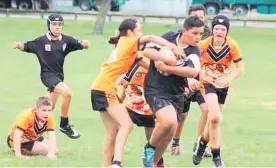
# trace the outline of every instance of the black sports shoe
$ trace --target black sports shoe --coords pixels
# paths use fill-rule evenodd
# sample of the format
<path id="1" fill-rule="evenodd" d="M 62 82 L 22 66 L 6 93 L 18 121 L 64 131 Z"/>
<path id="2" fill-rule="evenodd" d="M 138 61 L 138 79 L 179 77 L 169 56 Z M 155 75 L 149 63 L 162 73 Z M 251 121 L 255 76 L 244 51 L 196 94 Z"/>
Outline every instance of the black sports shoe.
<path id="1" fill-rule="evenodd" d="M 198 137 L 197 142 L 196 140 L 195 145 L 193 151 L 193 156 L 192 158 L 194 165 L 199 165 L 203 158 L 205 152 L 206 146 L 207 148 L 206 144 L 205 144 L 201 141 L 201 137 Z"/>
<path id="2" fill-rule="evenodd" d="M 69 125 L 64 126 L 60 126 L 60 128 L 59 128 L 61 132 L 65 134 L 72 139 L 76 139 L 80 137 L 80 135 L 74 128 L 73 130 L 73 126 L 72 126 L 68 124 Z"/>
<path id="3" fill-rule="evenodd" d="M 222 161 L 220 156 L 215 157 L 217 158 L 213 158 L 213 164 L 215 168 L 226 168 L 223 162 L 224 161 Z"/>

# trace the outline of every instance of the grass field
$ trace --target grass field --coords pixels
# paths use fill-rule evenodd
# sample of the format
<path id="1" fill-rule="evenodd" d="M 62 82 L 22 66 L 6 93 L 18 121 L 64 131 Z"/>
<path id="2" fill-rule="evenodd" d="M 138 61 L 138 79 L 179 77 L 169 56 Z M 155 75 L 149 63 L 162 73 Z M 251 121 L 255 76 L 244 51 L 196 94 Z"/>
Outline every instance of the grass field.
<path id="1" fill-rule="evenodd" d="M 95 37 L 91 35 L 93 24 L 89 22 L 77 22 L 71 21 L 65 22 L 64 33 L 74 36 L 80 39 L 87 39 L 91 41 L 91 49 L 84 51 L 80 51 L 73 53 L 67 57 L 65 65 L 65 83 L 70 86 L 73 91 L 70 120 L 82 135 L 79 140 L 71 140 L 61 133 L 57 132 L 58 147 L 60 151 L 60 157 L 55 161 L 50 161 L 42 157 L 37 157 L 26 160 L 22 159 L 16 159 L 7 147 L 6 140 L 10 125 L 18 113 L 32 106 L 37 97 L 46 93 L 46 88 L 40 83 L 39 72 L 40 68 L 36 56 L 18 51 L 13 50 L 11 46 L 12 42 L 30 40 L 46 32 L 46 20 L 8 19 L 0 18 L 0 57 L 1 65 L 0 100 L 1 104 L 0 109 L 1 114 L 0 125 L 0 166 L 25 167 L 100 167 L 102 160 L 102 146 L 105 135 L 104 128 L 98 113 L 91 111 L 89 87 L 99 71 L 99 67 L 108 57 L 113 46 L 107 43 L 108 37 L 113 36 L 118 24 L 107 23 L 104 35 Z M 239 42 L 243 53 L 246 71 L 244 75 L 232 84 L 223 114 L 224 118 L 222 128 L 223 139 L 222 154 L 226 167 L 265 167 L 276 166 L 276 99 L 275 80 L 276 64 L 275 50 L 276 29 L 232 28 L 230 35 Z M 196 134 L 196 124 L 200 113 L 198 107 L 194 104 L 189 115 L 181 141 L 184 152 L 180 157 L 173 156 L 167 151 L 165 155 L 165 164 L 170 167 L 189 167 L 193 166 L 191 158 L 192 154 L 192 147 Z M 142 147 L 145 143 L 145 139 L 143 129 L 135 128 L 128 140 L 123 163 L 125 167 L 140 167 Z M 177 30 L 179 25 L 154 25 L 146 24 L 143 28 L 144 34 L 160 34 L 169 30 Z M 200 167 L 212 166 L 211 160 L 204 160 Z M 58 107 L 54 112 L 55 117 L 59 123 L 60 110 Z"/>

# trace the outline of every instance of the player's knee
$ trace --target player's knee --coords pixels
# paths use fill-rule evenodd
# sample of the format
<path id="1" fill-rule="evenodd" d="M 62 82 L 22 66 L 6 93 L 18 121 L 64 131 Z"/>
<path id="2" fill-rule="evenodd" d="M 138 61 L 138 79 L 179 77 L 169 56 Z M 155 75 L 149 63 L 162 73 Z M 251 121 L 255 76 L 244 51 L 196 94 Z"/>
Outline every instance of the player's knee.
<path id="1" fill-rule="evenodd" d="M 111 144 L 115 143 L 116 138 L 118 131 L 118 129 L 114 129 L 113 131 L 108 132 L 107 136 L 106 137 L 106 143 Z"/>
<path id="2" fill-rule="evenodd" d="M 221 121 L 221 115 L 219 114 L 217 115 L 210 116 L 210 123 L 213 124 L 219 124 Z"/>
<path id="3" fill-rule="evenodd" d="M 163 120 L 162 123 L 159 124 L 162 125 L 163 129 L 166 130 L 172 130 L 170 129 L 174 130 L 177 126 L 177 121 L 173 119 L 169 119 L 167 120 Z"/>
<path id="4" fill-rule="evenodd" d="M 70 99 L 72 98 L 72 91 L 70 90 L 66 90 L 68 91 L 65 91 L 63 95 L 65 97 L 63 98 Z"/>
<path id="5" fill-rule="evenodd" d="M 126 125 L 126 129 L 127 129 L 129 133 L 133 130 L 134 127 L 132 122 L 131 122 L 127 124 Z"/>

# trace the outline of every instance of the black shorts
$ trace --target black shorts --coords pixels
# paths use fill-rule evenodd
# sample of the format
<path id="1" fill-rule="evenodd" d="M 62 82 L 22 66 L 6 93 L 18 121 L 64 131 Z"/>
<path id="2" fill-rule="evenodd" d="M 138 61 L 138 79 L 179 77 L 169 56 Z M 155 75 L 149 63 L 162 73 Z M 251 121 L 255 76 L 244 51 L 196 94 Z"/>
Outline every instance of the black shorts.
<path id="1" fill-rule="evenodd" d="M 42 83 L 48 88 L 47 91 L 52 92 L 53 92 L 56 86 L 61 82 L 63 82 L 63 79 L 57 76 L 51 75 L 53 76 L 49 76 L 41 78 Z"/>
<path id="2" fill-rule="evenodd" d="M 204 103 L 205 103 L 204 97 L 202 95 L 200 91 L 194 91 L 196 92 L 192 92 L 187 96 L 185 96 L 184 107 L 183 106 L 184 111 L 182 112 L 186 113 L 184 112 L 189 112 L 190 108 L 191 101 L 192 102 L 197 102 L 199 106 L 200 105 Z"/>
<path id="3" fill-rule="evenodd" d="M 150 93 L 146 93 L 145 96 L 146 101 L 149 105 L 154 115 L 155 115 L 156 112 L 165 107 L 168 106 L 172 105 L 175 109 L 178 121 L 182 120 L 183 116 L 183 115 L 180 114 L 183 113 L 184 95 L 184 94 L 175 95 L 156 93 L 152 94 Z"/>
<path id="4" fill-rule="evenodd" d="M 221 104 L 225 104 L 226 99 L 228 92 L 228 87 L 226 88 L 217 88 L 210 84 L 204 84 L 204 86 L 201 90 L 202 95 L 205 95 L 209 93 L 213 93 L 217 94 L 218 98 L 218 103 Z"/>
<path id="5" fill-rule="evenodd" d="M 130 109 L 127 108 L 129 115 L 133 123 L 137 125 L 138 127 L 142 127 L 153 128 L 155 127 L 155 123 L 154 116 L 152 115 L 143 115 L 135 112 Z"/>
<path id="6" fill-rule="evenodd" d="M 27 151 L 31 152 L 33 148 L 35 141 L 42 142 L 44 139 L 44 137 L 42 136 L 40 137 L 36 140 L 27 142 L 21 143 L 21 152 L 23 155 L 27 153 L 25 152 L 29 152 Z M 13 141 L 8 135 L 7 142 L 7 143 L 10 149 L 14 152 L 13 147 Z"/>
<path id="7" fill-rule="evenodd" d="M 106 111 L 106 108 L 112 105 L 120 104 L 121 102 L 121 101 L 115 92 L 107 92 L 96 90 L 91 90 L 91 99 L 92 109 L 95 111 Z"/>

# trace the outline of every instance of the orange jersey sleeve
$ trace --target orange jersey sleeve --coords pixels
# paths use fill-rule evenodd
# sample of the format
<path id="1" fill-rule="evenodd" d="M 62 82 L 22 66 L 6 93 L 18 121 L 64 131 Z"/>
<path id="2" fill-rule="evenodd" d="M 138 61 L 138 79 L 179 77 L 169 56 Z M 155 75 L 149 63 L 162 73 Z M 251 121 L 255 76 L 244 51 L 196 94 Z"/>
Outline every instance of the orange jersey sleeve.
<path id="1" fill-rule="evenodd" d="M 242 60 L 242 58 L 240 50 L 237 44 L 229 37 L 228 36 L 225 43 L 222 47 L 218 48 L 214 47 L 212 43 L 213 39 L 213 37 L 209 37 L 201 42 L 200 44 L 201 56 L 201 68 L 200 79 L 202 83 L 209 83 L 217 87 L 215 83 L 215 80 L 220 77 L 226 76 L 230 74 L 232 62 L 237 62 L 241 60 Z M 227 87 L 230 85 L 228 84 L 224 86 L 221 87 Z"/>
<path id="2" fill-rule="evenodd" d="M 228 39 L 229 43 L 231 49 L 230 52 L 230 56 L 232 59 L 234 63 L 236 63 L 242 60 L 242 58 L 241 51 L 239 46 L 234 40 L 230 39 L 229 40 Z"/>
<path id="3" fill-rule="evenodd" d="M 116 92 L 117 90 L 116 85 L 116 81 L 121 75 L 125 73 L 130 69 L 138 55 L 139 47 L 139 37 L 129 37 L 125 36 L 127 37 L 121 37 L 116 47 L 113 51 L 109 59 L 106 63 L 102 65 L 101 71 L 100 73 L 91 87 L 91 90 L 97 90 L 109 92 Z"/>
<path id="4" fill-rule="evenodd" d="M 31 116 L 33 110 L 35 109 L 32 108 L 30 109 L 29 109 L 25 111 L 24 111 L 18 115 L 13 125 L 14 127 L 22 130 L 22 131 L 26 132 L 30 125 L 32 125 L 31 118 L 32 118 L 32 114 Z"/>

